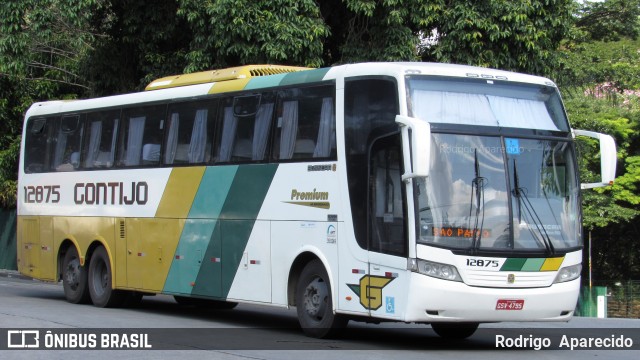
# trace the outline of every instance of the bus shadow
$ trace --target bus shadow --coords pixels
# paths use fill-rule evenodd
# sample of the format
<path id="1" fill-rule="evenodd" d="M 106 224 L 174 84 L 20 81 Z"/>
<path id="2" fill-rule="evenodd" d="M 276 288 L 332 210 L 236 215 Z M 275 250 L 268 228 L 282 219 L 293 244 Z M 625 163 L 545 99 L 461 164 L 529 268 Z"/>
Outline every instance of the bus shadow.
<path id="1" fill-rule="evenodd" d="M 298 323 L 295 311 L 265 307 L 254 309 L 252 305 L 241 305 L 231 310 L 208 309 L 204 307 L 186 306 L 180 305 L 165 298 L 147 297 L 135 309 L 139 312 L 215 322 L 215 328 L 180 329 L 170 329 L 158 330 L 162 339 L 164 331 L 172 334 L 166 338 L 173 347 L 182 345 L 186 348 L 240 350 L 419 350 L 464 350 L 495 349 L 492 339 L 483 336 L 473 337 L 464 340 L 444 339 L 435 334 L 428 325 L 411 325 L 387 323 L 382 325 L 368 324 L 351 321 L 346 329 L 342 330 L 334 339 L 316 339 L 305 336 Z"/>

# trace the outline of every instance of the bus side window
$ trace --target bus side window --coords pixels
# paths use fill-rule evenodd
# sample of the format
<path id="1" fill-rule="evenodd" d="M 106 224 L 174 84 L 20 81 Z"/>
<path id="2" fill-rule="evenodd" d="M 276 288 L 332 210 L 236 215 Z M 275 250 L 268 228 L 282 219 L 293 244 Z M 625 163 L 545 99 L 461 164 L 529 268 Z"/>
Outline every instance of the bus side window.
<path id="1" fill-rule="evenodd" d="M 146 107 L 132 108 L 123 110 L 123 125 L 119 139 L 119 153 L 118 166 L 122 167 L 157 166 L 160 162 L 161 145 L 163 137 L 163 133 L 165 120 L 166 105 L 155 105 Z"/>
<path id="2" fill-rule="evenodd" d="M 268 143 L 275 102 L 273 93 L 261 93 L 263 94 L 243 95 L 223 100 L 221 107 L 219 123 L 222 127 L 219 138 L 215 161 L 221 163 L 229 163 L 259 161 L 263 161 L 267 153 Z"/>
<path id="3" fill-rule="evenodd" d="M 57 119 L 53 118 L 34 118 L 28 120 L 26 134 L 24 156 L 24 171 L 27 173 L 34 173 L 45 172 L 49 170 L 48 165 L 51 163 L 50 158 L 50 147 L 54 140 L 54 125 Z"/>
<path id="4" fill-rule="evenodd" d="M 164 147 L 164 151 L 163 160 L 164 164 L 189 164 L 209 162 L 211 155 L 212 143 L 214 127 L 214 120 L 216 112 L 216 100 L 207 100 L 194 103 L 187 103 L 171 105 L 168 112 L 168 122 Z"/>
<path id="5" fill-rule="evenodd" d="M 114 163 L 117 140 L 117 135 L 120 122 L 120 110 L 113 110 L 111 111 L 105 111 L 88 113 L 87 118 L 81 162 L 82 167 L 86 169 L 99 168 L 108 168 L 112 167 Z"/>
<path id="6" fill-rule="evenodd" d="M 69 116 L 63 116 L 60 122 L 55 140 L 53 160 L 51 168 L 56 171 L 74 171 L 80 167 L 80 150 L 83 133 L 84 124 L 81 120 L 81 115 L 73 115 Z"/>
<path id="7" fill-rule="evenodd" d="M 277 160 L 306 160 L 335 158 L 336 153 L 334 91 L 333 86 L 298 88 L 280 91 L 277 122 L 274 142 L 273 157 Z"/>

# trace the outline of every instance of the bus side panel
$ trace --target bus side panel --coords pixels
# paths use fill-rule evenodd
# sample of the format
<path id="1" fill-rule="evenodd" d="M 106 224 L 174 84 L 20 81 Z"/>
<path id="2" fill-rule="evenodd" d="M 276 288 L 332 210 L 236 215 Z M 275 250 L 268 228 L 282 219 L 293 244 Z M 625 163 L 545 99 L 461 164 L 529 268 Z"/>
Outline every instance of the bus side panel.
<path id="1" fill-rule="evenodd" d="M 38 250 L 40 251 L 40 279 L 45 280 L 52 281 L 56 280 L 55 252 L 53 247 L 54 233 L 53 235 L 54 218 L 46 216 L 47 217 L 40 217 L 40 245 Z"/>
<path id="2" fill-rule="evenodd" d="M 163 293 L 182 295 L 191 295 L 221 297 L 221 243 L 220 228 L 217 224 L 217 220 L 207 219 L 188 219 L 185 223 L 179 243 L 176 249 L 172 264 L 163 289 Z M 194 289 L 197 277 L 202 266 L 209 276 L 198 288 Z"/>
<path id="3" fill-rule="evenodd" d="M 254 229 L 265 229 L 266 240 L 261 236 L 259 241 L 266 241 L 265 249 L 269 251 L 269 235 L 268 224 L 256 224 L 256 219 L 278 166 L 269 164 L 260 165 L 226 166 L 208 168 L 199 187 L 189 214 L 190 228 L 182 234 L 179 249 L 195 254 L 200 250 L 200 246 L 204 245 L 204 255 L 192 285 L 191 295 L 226 298 L 230 296 L 231 288 L 237 284 L 234 280 L 235 275 L 243 265 L 243 261 L 258 260 L 249 258 L 247 245 Z M 170 293 L 180 292 L 182 285 L 174 286 L 176 280 L 182 281 L 179 274 L 173 274 L 183 268 L 173 265 L 165 289 Z M 266 296 L 263 292 L 255 291 L 247 298 L 241 299 L 252 301 L 264 301 L 265 297 L 270 301 L 270 285 Z M 175 253 L 174 264 L 181 261 L 182 254 Z M 221 286 L 216 286 L 219 279 Z M 256 230 L 258 234 L 264 230 Z M 195 229 L 194 234 L 189 232 Z"/>
<path id="4" fill-rule="evenodd" d="M 39 217 L 32 217 L 18 216 L 17 226 L 18 269 L 21 274 L 35 278 L 40 278 L 40 240 Z"/>
<path id="5" fill-rule="evenodd" d="M 53 244 L 53 223 L 51 217 L 26 217 L 22 216 L 18 218 L 17 232 L 18 240 L 18 251 L 19 257 L 18 268 L 21 273 L 41 280 L 54 281 L 56 277 Z"/>
<path id="6" fill-rule="evenodd" d="M 146 219 L 135 218 L 126 220 L 127 266 L 127 280 L 129 288 L 155 292 L 161 292 L 169 271 L 185 221 L 181 219 Z"/>
<path id="7" fill-rule="evenodd" d="M 271 289 L 271 255 L 270 222 L 266 221 L 240 220 L 228 220 L 222 222 L 223 249 L 223 289 L 228 289 L 227 299 L 234 299 L 270 303 L 272 298 Z M 246 247 L 237 245 L 247 243 Z M 252 235 L 246 233 L 250 231 Z"/>

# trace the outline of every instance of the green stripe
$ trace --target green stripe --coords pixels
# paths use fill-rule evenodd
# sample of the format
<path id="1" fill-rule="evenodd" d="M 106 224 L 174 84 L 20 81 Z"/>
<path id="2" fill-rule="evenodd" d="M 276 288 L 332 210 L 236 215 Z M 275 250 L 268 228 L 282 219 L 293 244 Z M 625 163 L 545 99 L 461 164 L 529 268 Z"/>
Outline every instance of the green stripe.
<path id="1" fill-rule="evenodd" d="M 503 265 L 500 270 L 501 271 L 520 271 L 524 265 L 527 259 L 525 258 L 508 258 Z"/>
<path id="2" fill-rule="evenodd" d="M 227 297 L 247 244 L 257 216 L 261 208 L 278 166 L 273 164 L 265 165 L 248 165 L 238 167 L 225 202 L 221 210 L 219 220 L 216 225 L 212 235 L 201 266 L 196 279 L 192 294 L 202 296 Z M 220 265 L 207 260 L 220 254 L 222 271 L 221 276 L 221 291 L 219 296 L 217 289 L 210 287 L 211 282 L 216 282 L 220 269 L 215 265 Z"/>
<path id="3" fill-rule="evenodd" d="M 233 181 L 238 170 L 238 166 L 218 166 L 207 168 L 202 178 L 201 183 L 190 210 L 188 218 L 201 218 L 216 219 L 219 217 Z"/>
<path id="4" fill-rule="evenodd" d="M 531 258 L 526 261 L 521 270 L 522 271 L 528 271 L 535 272 L 540 271 L 540 269 L 544 263 L 546 259 L 544 258 Z"/>
<path id="5" fill-rule="evenodd" d="M 286 85 L 298 84 L 303 83 L 309 83 L 322 81 L 327 72 L 331 69 L 329 68 L 321 68 L 323 69 L 318 69 L 287 73 L 280 83 L 281 86 Z"/>
<path id="6" fill-rule="evenodd" d="M 245 90 L 257 89 L 269 87 L 275 87 L 279 85 L 283 79 L 287 74 L 279 74 L 267 76 L 263 76 L 252 78 L 249 82 L 244 89 Z"/>

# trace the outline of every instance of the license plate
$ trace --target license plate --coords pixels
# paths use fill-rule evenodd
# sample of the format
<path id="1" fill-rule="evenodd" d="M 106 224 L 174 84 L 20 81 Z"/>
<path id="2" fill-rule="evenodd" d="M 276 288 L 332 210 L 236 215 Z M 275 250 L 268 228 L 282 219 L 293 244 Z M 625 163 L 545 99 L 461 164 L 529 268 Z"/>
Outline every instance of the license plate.
<path id="1" fill-rule="evenodd" d="M 496 310 L 522 310 L 524 306 L 524 300 L 514 300 L 500 299 L 499 301 L 498 299 L 496 306 Z"/>

